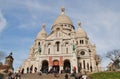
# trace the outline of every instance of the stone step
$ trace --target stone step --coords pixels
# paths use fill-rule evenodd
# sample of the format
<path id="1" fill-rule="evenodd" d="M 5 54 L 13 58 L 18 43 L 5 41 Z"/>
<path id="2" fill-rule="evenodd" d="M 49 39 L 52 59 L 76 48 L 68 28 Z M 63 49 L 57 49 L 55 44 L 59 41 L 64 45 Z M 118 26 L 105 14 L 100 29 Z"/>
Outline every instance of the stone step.
<path id="1" fill-rule="evenodd" d="M 44 74 L 40 75 L 37 73 L 33 73 L 31 74 L 25 74 L 21 75 L 21 79 L 65 79 L 65 74 L 58 74 L 56 78 L 54 75 L 55 74 Z M 69 75 L 68 73 L 69 79 L 74 79 L 74 77 L 70 77 L 70 73 Z M 8 79 L 6 76 L 5 79 Z"/>
<path id="2" fill-rule="evenodd" d="M 57 77 L 54 77 L 54 74 L 41 74 L 43 75 L 35 74 L 25 74 L 21 76 L 21 79 L 65 79 L 65 74 L 58 74 Z M 72 76 L 71 78 L 69 74 L 69 79 L 74 79 Z"/>

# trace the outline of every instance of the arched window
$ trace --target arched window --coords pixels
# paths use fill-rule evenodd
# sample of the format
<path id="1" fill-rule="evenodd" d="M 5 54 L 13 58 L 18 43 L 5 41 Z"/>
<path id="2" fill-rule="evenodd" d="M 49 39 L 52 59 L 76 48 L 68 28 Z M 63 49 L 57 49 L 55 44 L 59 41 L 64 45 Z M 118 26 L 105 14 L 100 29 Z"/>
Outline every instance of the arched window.
<path id="1" fill-rule="evenodd" d="M 61 28 L 56 28 L 57 31 L 61 30 L 59 29 Z"/>
<path id="2" fill-rule="evenodd" d="M 57 51 L 59 51 L 59 46 L 60 42 L 56 42 L 57 47 Z"/>
<path id="3" fill-rule="evenodd" d="M 82 39 L 82 44 L 84 44 L 84 41 Z"/>
<path id="4" fill-rule="evenodd" d="M 67 43 L 66 41 L 65 46 L 68 46 L 68 42 Z"/>
<path id="5" fill-rule="evenodd" d="M 38 46 L 40 46 L 40 42 L 38 42 Z"/>
<path id="6" fill-rule="evenodd" d="M 78 41 L 76 41 L 76 45 L 78 45 Z"/>
<path id="7" fill-rule="evenodd" d="M 81 61 L 78 65 L 78 72 L 80 72 L 82 68 L 82 66 Z"/>
<path id="8" fill-rule="evenodd" d="M 82 69 L 82 65 L 83 64 L 79 63 L 80 68 Z"/>
<path id="9" fill-rule="evenodd" d="M 84 41 L 82 40 L 80 40 L 80 44 L 84 44 Z"/>
<path id="10" fill-rule="evenodd" d="M 50 54 L 50 48 L 48 48 L 48 54 Z"/>
<path id="11" fill-rule="evenodd" d="M 87 63 L 87 68 L 89 71 L 89 63 Z"/>
<path id="12" fill-rule="evenodd" d="M 81 41 L 80 39 L 80 43 L 81 45 Z"/>
<path id="13" fill-rule="evenodd" d="M 85 60 L 83 60 L 83 67 L 85 70 Z"/>
<path id="14" fill-rule="evenodd" d="M 66 52 L 68 55 L 68 48 L 66 48 Z"/>

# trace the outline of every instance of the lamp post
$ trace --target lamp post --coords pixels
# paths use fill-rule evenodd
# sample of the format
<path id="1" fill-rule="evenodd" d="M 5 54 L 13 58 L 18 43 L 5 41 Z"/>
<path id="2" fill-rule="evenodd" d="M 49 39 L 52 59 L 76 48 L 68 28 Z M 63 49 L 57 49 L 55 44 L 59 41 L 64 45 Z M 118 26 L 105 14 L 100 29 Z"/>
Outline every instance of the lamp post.
<path id="1" fill-rule="evenodd" d="M 90 70 L 92 73 L 92 67 L 91 56 L 91 50 L 89 48 L 90 60 Z"/>

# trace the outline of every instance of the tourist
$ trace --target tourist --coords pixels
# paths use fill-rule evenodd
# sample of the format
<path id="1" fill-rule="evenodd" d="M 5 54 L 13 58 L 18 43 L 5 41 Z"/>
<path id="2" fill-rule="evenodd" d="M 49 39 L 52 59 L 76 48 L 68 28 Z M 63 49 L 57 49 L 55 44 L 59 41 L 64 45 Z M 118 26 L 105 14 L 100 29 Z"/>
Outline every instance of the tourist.
<path id="1" fill-rule="evenodd" d="M 21 79 L 21 72 L 19 70 L 18 75 L 18 79 Z"/>
<path id="2" fill-rule="evenodd" d="M 87 79 L 87 75 L 85 74 L 83 74 L 82 77 L 82 79 Z"/>
<path id="3" fill-rule="evenodd" d="M 74 66 L 73 72 L 76 73 L 76 67 Z"/>
<path id="4" fill-rule="evenodd" d="M 18 73 L 15 72 L 14 76 L 15 74 L 15 79 L 18 79 Z"/>
<path id="5" fill-rule="evenodd" d="M 68 79 L 68 74 L 66 72 L 65 79 Z"/>
<path id="6" fill-rule="evenodd" d="M 37 68 L 35 66 L 34 70 L 35 74 L 37 72 Z"/>
<path id="7" fill-rule="evenodd" d="M 15 75 L 14 72 L 11 76 L 11 79 L 15 79 Z"/>
<path id="8" fill-rule="evenodd" d="M 33 68 L 33 64 L 30 68 L 30 73 L 32 73 Z"/>
<path id="9" fill-rule="evenodd" d="M 41 77 L 42 73 L 41 68 L 39 74 Z"/>
<path id="10" fill-rule="evenodd" d="M 10 72 L 8 72 L 8 79 L 11 79 L 12 73 Z"/>
<path id="11" fill-rule="evenodd" d="M 24 74 L 24 68 L 23 68 L 21 73 Z"/>
<path id="12" fill-rule="evenodd" d="M 27 67 L 27 73 L 29 73 L 29 67 Z"/>
<path id="13" fill-rule="evenodd" d="M 82 77 L 81 73 L 77 73 L 75 77 L 75 79 L 82 79 Z"/>

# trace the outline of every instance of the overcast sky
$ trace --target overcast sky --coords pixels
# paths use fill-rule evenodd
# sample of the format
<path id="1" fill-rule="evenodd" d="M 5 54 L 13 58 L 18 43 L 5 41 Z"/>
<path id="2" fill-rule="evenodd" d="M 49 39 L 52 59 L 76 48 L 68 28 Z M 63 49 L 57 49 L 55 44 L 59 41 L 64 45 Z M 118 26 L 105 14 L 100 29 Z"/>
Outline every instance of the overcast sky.
<path id="1" fill-rule="evenodd" d="M 71 19 L 72 20 L 75 27 L 77 30 L 77 24 L 80 20 L 82 24 L 82 28 L 86 31 L 89 38 L 92 44 L 95 44 L 96 46 L 97 53 L 101 55 L 101 56 L 105 56 L 105 53 L 114 49 L 120 49 L 120 23 L 120 0 L 0 0 L 0 51 L 3 51 L 8 55 L 12 50 L 13 54 L 14 60 L 14 65 L 15 69 L 22 65 L 23 60 L 27 58 L 30 48 L 33 44 L 38 32 L 41 30 L 42 23 L 46 23 L 46 30 L 49 34 L 51 32 L 51 28 L 54 21 L 61 12 L 61 7 L 64 6 L 66 15 L 68 15 Z M 107 58 L 102 61 L 102 67 L 104 67 L 109 63 Z"/>

